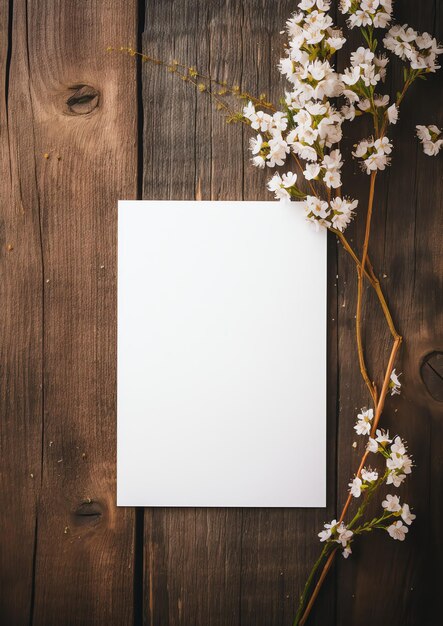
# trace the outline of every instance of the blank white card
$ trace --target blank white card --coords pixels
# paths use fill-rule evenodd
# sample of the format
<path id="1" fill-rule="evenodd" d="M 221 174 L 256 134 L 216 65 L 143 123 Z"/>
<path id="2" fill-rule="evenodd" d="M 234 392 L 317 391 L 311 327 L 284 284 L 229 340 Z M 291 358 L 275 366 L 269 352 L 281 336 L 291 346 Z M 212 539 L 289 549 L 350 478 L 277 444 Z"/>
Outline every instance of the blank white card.
<path id="1" fill-rule="evenodd" d="M 323 507 L 326 503 L 326 234 L 311 229 L 297 203 L 246 202 L 123 201 L 118 204 L 118 506 Z"/>

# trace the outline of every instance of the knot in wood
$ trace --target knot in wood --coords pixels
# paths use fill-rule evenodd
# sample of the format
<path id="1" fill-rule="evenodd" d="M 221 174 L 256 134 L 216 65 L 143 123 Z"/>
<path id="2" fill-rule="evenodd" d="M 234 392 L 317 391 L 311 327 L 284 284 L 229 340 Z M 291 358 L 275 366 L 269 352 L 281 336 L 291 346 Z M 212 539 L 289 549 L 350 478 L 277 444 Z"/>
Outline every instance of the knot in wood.
<path id="1" fill-rule="evenodd" d="M 427 390 L 432 397 L 439 402 L 443 402 L 443 352 L 437 351 L 433 351 L 424 357 L 421 366 L 421 376 Z"/>
<path id="2" fill-rule="evenodd" d="M 75 85 L 69 89 L 71 94 L 66 101 L 66 113 L 70 115 L 85 115 L 90 113 L 99 106 L 100 98 L 100 93 L 93 87 L 88 85 L 83 84 L 79 85 Z"/>
<path id="3" fill-rule="evenodd" d="M 82 525 L 85 524 L 90 524 L 98 522 L 102 516 L 104 512 L 103 507 L 99 502 L 89 499 L 88 499 L 79 503 L 79 504 L 73 513 L 73 516 L 76 524 Z"/>

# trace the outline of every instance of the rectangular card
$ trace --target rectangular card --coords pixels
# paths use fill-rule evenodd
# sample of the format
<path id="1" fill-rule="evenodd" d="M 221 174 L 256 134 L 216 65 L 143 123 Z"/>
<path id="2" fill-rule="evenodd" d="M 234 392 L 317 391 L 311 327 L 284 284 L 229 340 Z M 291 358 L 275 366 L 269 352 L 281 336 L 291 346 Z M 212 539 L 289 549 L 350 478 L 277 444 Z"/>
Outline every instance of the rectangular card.
<path id="1" fill-rule="evenodd" d="M 262 507 L 324 507 L 326 498 L 326 232 L 316 232 L 306 223 L 300 203 L 199 201 L 123 201 L 119 203 L 118 233 L 118 504 L 123 506 Z"/>

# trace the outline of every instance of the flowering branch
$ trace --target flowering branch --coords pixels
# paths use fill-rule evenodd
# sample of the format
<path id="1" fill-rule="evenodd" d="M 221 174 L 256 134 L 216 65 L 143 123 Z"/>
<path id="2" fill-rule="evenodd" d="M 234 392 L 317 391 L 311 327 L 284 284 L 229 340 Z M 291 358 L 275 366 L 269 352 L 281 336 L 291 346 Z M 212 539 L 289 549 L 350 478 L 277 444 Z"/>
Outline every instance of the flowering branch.
<path id="1" fill-rule="evenodd" d="M 443 50 L 430 34 L 417 32 L 406 24 L 392 26 L 383 38 L 384 49 L 403 61 L 403 86 L 393 99 L 376 92 L 385 80 L 389 59 L 384 53 L 378 53 L 377 31 L 388 27 L 392 19 L 392 0 L 339 0 L 339 10 L 346 16 L 348 28 L 359 28 L 365 43 L 350 54 L 350 65 L 341 73 L 336 72 L 332 63 L 335 53 L 345 47 L 346 38 L 328 13 L 332 0 L 301 0 L 296 11 L 286 23 L 289 41 L 285 57 L 279 62 L 279 69 L 290 84 L 280 111 L 262 95 L 255 97 L 236 86 L 219 81 L 177 61 L 165 62 L 125 47 L 120 50 L 166 69 L 213 98 L 217 109 L 226 113 L 228 122 L 237 122 L 247 125 L 255 134 L 250 140 L 253 166 L 265 169 L 285 166 L 289 155 L 298 171 L 276 172 L 268 182 L 267 187 L 280 201 L 297 200 L 302 205 L 308 222 L 317 230 L 325 228 L 334 233 L 354 262 L 357 270 L 356 341 L 361 374 L 370 394 L 372 407 L 360 409 L 354 429 L 357 435 L 369 438 L 356 473 L 349 483 L 349 492 L 338 520 L 325 524 L 319 535 L 323 548 L 308 577 L 300 598 L 293 626 L 304 626 L 339 549 L 345 559 L 351 556 L 354 538 L 382 529 L 396 540 L 403 541 L 415 517 L 407 503 L 401 503 L 397 495 L 388 494 L 381 500 L 382 514 L 365 520 L 369 503 L 388 485 L 398 489 L 412 470 L 413 464 L 403 440 L 378 428 L 388 394 L 400 394 L 401 383 L 394 367 L 402 341 L 370 259 L 369 251 L 377 176 L 390 165 L 393 145 L 386 134 L 389 126 L 397 123 L 401 104 L 414 82 L 439 69 L 437 61 Z M 358 207 L 358 201 L 342 194 L 341 172 L 344 161 L 339 146 L 342 138 L 342 126 L 366 115 L 372 119 L 374 135 L 359 142 L 350 155 L 360 161 L 362 171 L 370 176 L 364 240 L 360 259 L 344 234 Z M 362 335 L 363 317 L 362 313 L 364 280 L 368 281 L 377 296 L 393 341 L 379 393 L 367 370 Z M 436 156 L 443 146 L 442 131 L 435 125 L 417 125 L 417 134 L 427 155 Z M 241 113 L 234 113 L 223 99 L 227 94 L 247 101 Z M 383 471 L 365 466 L 371 453 L 385 462 Z M 347 525 L 345 520 L 353 501 L 361 497 L 361 503 Z"/>
<path id="2" fill-rule="evenodd" d="M 397 394 L 401 386 L 394 367 L 402 339 L 397 330 L 369 257 L 369 250 L 377 173 L 389 167 L 393 146 L 386 133 L 389 124 L 397 123 L 400 106 L 413 81 L 437 70 L 437 55 L 443 51 L 427 32 L 421 35 L 406 25 L 392 27 L 383 41 L 386 49 L 410 64 L 404 71 L 404 85 L 391 104 L 388 95 L 376 95 L 375 88 L 385 79 L 388 57 L 376 54 L 378 43 L 373 32 L 390 24 L 392 13 L 392 0 L 340 0 L 340 12 L 348 14 L 348 27 L 359 27 L 368 47 L 361 47 L 350 54 L 351 64 L 341 75 L 335 72 L 330 62 L 335 51 L 342 48 L 346 40 L 340 30 L 334 28 L 328 12 L 330 0 L 301 0 L 299 10 L 286 22 L 290 39 L 287 57 L 280 62 L 280 70 L 292 84 L 292 90 L 286 94 L 284 112 L 271 115 L 256 109 L 252 102 L 244 109 L 244 116 L 258 135 L 250 141 L 254 164 L 260 168 L 282 166 L 288 154 L 295 155 L 296 162 L 313 195 L 304 194 L 298 185 L 297 173 L 274 174 L 267 186 L 278 199 L 303 199 L 307 219 L 317 228 L 327 228 L 335 233 L 357 265 L 356 343 L 361 373 L 375 408 L 361 409 L 355 429 L 358 435 L 369 435 L 369 442 L 356 474 L 349 484 L 350 490 L 339 519 L 327 524 L 319 536 L 325 545 L 307 580 L 301 597 L 293 626 L 301 626 L 305 623 L 340 545 L 345 559 L 352 553 L 351 544 L 355 537 L 376 529 L 384 529 L 393 539 L 404 540 L 409 525 L 415 517 L 407 504 L 400 505 L 398 496 L 387 495 L 381 506 L 385 509 L 382 516 L 355 526 L 365 513 L 369 502 L 385 484 L 398 487 L 411 471 L 412 463 L 406 452 L 406 446 L 399 437 L 392 439 L 378 427 L 388 393 Z M 362 169 L 370 176 L 369 194 L 361 262 L 343 234 L 359 202 L 344 198 L 341 192 L 342 154 L 333 145 L 340 142 L 342 124 L 368 113 L 373 119 L 374 137 L 360 141 L 351 155 L 361 160 Z M 362 340 L 362 322 L 363 280 L 367 278 L 377 295 L 394 341 L 379 394 L 367 371 Z M 429 154 L 438 153 L 443 143 L 440 130 L 435 127 L 417 127 L 418 134 Z M 381 452 L 386 459 L 386 469 L 380 479 L 378 472 L 364 467 L 370 452 Z M 365 492 L 362 503 L 349 523 L 344 522 L 352 501 Z M 348 102 L 338 111 L 330 100 L 344 96 Z M 331 189 L 336 189 L 336 197 L 331 201 Z M 317 582 L 311 594 L 311 589 L 317 575 Z M 304 170 L 300 159 L 306 162 Z"/>

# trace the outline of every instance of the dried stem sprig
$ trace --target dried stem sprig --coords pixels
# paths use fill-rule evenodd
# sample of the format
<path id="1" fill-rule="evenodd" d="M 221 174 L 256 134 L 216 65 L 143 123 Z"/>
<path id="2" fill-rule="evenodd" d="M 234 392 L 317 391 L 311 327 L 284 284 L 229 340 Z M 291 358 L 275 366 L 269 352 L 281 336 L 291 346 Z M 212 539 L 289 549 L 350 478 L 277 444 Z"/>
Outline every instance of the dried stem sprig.
<path id="1" fill-rule="evenodd" d="M 169 72 L 178 75 L 182 80 L 187 79 L 192 84 L 196 85 L 202 91 L 206 91 L 218 103 L 220 103 L 220 99 L 226 96 L 233 96 L 243 101 L 252 101 L 255 105 L 273 112 L 277 110 L 274 104 L 270 102 L 265 92 L 257 96 L 241 89 L 239 85 L 228 83 L 206 74 L 194 66 L 185 64 L 175 59 L 168 61 L 163 60 L 138 51 L 131 47 L 122 46 L 116 49 L 112 47 L 107 48 L 108 52 L 118 51 L 139 59 L 144 63 L 148 63 L 165 68 Z M 217 89 L 209 89 L 209 85 L 216 86 Z"/>

